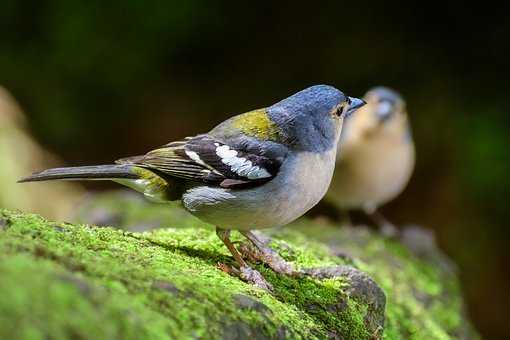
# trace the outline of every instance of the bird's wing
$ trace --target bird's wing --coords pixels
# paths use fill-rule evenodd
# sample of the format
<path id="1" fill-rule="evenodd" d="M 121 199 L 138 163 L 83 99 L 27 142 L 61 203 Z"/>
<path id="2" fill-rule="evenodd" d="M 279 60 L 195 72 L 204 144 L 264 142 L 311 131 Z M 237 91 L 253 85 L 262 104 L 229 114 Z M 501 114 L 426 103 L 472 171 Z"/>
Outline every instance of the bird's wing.
<path id="1" fill-rule="evenodd" d="M 278 173 L 283 157 L 270 157 L 266 153 L 253 149 L 249 150 L 242 144 L 232 145 L 222 142 L 208 135 L 200 135 L 195 137 L 190 137 L 178 142 L 173 142 L 152 151 L 142 156 L 137 156 L 118 160 L 117 163 L 135 165 L 153 170 L 166 175 L 192 181 L 202 182 L 211 185 L 216 185 L 227 188 L 237 188 L 262 184 L 272 179 Z"/>

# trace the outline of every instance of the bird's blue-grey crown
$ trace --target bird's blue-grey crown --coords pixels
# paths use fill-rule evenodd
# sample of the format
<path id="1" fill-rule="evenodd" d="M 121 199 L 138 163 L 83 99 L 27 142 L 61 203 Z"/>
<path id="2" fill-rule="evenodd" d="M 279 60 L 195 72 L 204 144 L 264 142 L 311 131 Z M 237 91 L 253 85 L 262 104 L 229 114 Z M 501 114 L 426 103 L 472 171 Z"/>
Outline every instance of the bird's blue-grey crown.
<path id="1" fill-rule="evenodd" d="M 338 134 L 341 127 L 337 119 L 332 112 L 337 112 L 339 116 L 348 115 L 366 103 L 362 99 L 349 97 L 334 87 L 326 85 L 317 85 L 305 89 L 271 106 L 267 110 L 268 114 L 272 121 L 275 122 L 285 135 L 287 144 L 299 151 L 323 152 L 328 150 L 335 146 Z"/>

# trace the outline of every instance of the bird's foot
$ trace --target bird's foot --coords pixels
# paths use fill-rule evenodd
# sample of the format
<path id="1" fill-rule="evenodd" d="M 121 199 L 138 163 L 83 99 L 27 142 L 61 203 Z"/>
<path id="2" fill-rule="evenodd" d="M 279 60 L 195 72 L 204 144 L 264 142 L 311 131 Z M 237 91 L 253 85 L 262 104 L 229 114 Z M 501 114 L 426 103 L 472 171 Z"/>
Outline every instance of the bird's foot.
<path id="1" fill-rule="evenodd" d="M 257 287 L 265 290 L 269 292 L 273 291 L 272 285 L 268 282 L 265 279 L 258 271 L 248 266 L 241 266 L 239 269 L 222 263 L 218 264 L 219 269 L 231 275 L 238 277 L 242 280 L 251 284 Z"/>
<path id="2" fill-rule="evenodd" d="M 302 274 L 295 270 L 293 265 L 284 260 L 277 252 L 270 248 L 265 246 L 256 246 L 253 244 L 242 243 L 239 248 L 241 254 L 251 262 L 261 262 L 267 265 L 274 271 L 278 273 L 290 276 L 298 276 Z"/>
<path id="3" fill-rule="evenodd" d="M 399 229 L 393 224 L 388 222 L 389 223 L 384 223 L 378 226 L 380 234 L 386 238 L 395 239 L 399 237 L 400 233 Z"/>
<path id="4" fill-rule="evenodd" d="M 270 292 L 272 291 L 272 286 L 264 278 L 259 272 L 249 267 L 240 254 L 230 239 L 230 230 L 222 229 L 217 227 L 216 232 L 218 236 L 229 250 L 238 264 L 239 268 L 232 267 L 225 264 L 218 264 L 218 267 L 222 270 L 245 281 Z"/>

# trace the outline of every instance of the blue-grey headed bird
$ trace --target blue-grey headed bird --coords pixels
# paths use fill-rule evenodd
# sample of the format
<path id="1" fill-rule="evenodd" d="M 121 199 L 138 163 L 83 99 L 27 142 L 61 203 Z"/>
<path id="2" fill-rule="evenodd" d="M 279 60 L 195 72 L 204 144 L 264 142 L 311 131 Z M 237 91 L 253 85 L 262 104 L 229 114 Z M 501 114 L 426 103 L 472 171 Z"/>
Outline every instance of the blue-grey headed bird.
<path id="1" fill-rule="evenodd" d="M 61 179 L 105 179 L 114 181 L 141 192 L 148 198 L 157 202 L 181 201 L 184 208 L 200 219 L 216 226 L 216 232 L 235 258 L 240 268 L 221 267 L 226 270 L 262 288 L 271 289 L 269 285 L 259 273 L 248 266 L 229 238 L 231 228 L 238 230 L 250 240 L 273 270 L 289 274 L 293 271 L 285 264 L 281 262 L 275 252 L 267 248 L 250 230 L 284 225 L 298 218 L 315 205 L 326 194 L 334 171 L 337 146 L 344 117 L 349 115 L 364 104 L 362 100 L 346 96 L 334 87 L 318 84 L 301 91 L 269 107 L 252 111 L 232 117 L 217 126 L 207 133 L 173 142 L 151 151 L 144 155 L 120 159 L 115 164 L 107 165 L 60 168 L 46 170 L 25 178 L 21 182 Z"/>
<path id="2" fill-rule="evenodd" d="M 361 209 L 375 221 L 383 231 L 391 233 L 395 231 L 394 227 L 377 212 L 377 208 L 393 199 L 401 193 L 406 186 L 414 169 L 415 159 L 415 148 L 413 142 L 405 103 L 402 97 L 394 90 L 384 87 L 375 87 L 367 92 L 363 99 L 368 103 L 354 115 L 345 120 L 345 126 L 342 131 L 335 173 L 327 196 L 327 200 L 346 210 Z"/>

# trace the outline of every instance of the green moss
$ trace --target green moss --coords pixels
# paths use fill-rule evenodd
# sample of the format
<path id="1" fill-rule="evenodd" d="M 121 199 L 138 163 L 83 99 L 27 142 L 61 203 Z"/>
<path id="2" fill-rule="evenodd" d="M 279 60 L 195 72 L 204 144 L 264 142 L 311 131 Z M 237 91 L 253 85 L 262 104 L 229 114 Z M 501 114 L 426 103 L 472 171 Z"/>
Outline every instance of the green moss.
<path id="1" fill-rule="evenodd" d="M 217 263 L 232 263 L 231 257 L 211 228 L 180 209 L 166 205 L 155 205 L 117 193 L 104 195 L 84 205 L 77 217 L 84 221 L 99 218 L 128 229 L 144 230 L 156 225 L 165 228 L 141 233 L 105 228 L 49 222 L 37 216 L 0 210 L 0 338 L 41 339 L 50 335 L 56 338 L 193 338 L 197 337 L 322 338 L 340 336 L 346 339 L 365 339 L 382 337 L 386 339 L 438 339 L 477 338 L 464 315 L 459 285 L 454 273 L 433 262 L 418 258 L 396 241 L 386 240 L 364 228 L 343 228 L 302 219 L 287 228 L 268 231 L 273 237 L 272 246 L 287 260 L 301 268 L 349 265 L 358 268 L 373 278 L 386 294 L 386 316 L 383 333 L 377 318 L 384 312 L 370 300 L 368 291 L 354 291 L 353 283 L 348 277 L 320 280 L 280 276 L 262 265 L 255 266 L 276 289 L 273 295 L 257 289 L 217 269 Z M 234 232 L 234 240 L 241 241 L 240 237 Z"/>
<path id="2" fill-rule="evenodd" d="M 27 254 L 8 256 L 8 261 L 3 256 L 0 266 L 2 300 L 0 304 L 0 338 L 5 339 L 46 339 L 50 333 L 54 339 L 73 338 L 116 338 L 135 339 L 143 337 L 161 338 L 175 327 L 175 323 L 165 318 L 160 314 L 145 307 L 143 299 L 136 295 L 131 299 L 125 299 L 125 294 L 117 289 L 107 289 L 93 284 L 81 274 L 71 274 L 50 260 L 42 259 L 35 261 L 33 257 Z"/>
<path id="3" fill-rule="evenodd" d="M 371 336 L 364 323 L 367 306 L 346 294 L 349 282 L 341 278 L 318 281 L 307 278 L 295 279 L 281 276 L 260 265 L 256 267 L 276 287 L 274 296 L 257 289 L 217 269 L 217 262 L 231 263 L 231 258 L 211 229 L 163 229 L 151 232 L 136 233 L 113 229 L 49 222 L 37 216 L 0 210 L 0 217 L 4 222 L 0 237 L 0 338 L 107 338 L 184 338 L 197 337 L 220 338 L 227 333 L 248 336 L 311 338 L 324 338 L 332 334 L 341 334 L 347 339 L 362 339 Z M 290 246 L 278 241 L 278 247 L 289 249 L 285 255 L 294 260 L 297 266 L 340 264 L 342 260 L 330 255 L 321 245 L 297 244 Z M 239 297 L 246 297 L 263 306 L 261 310 L 239 306 Z"/>
<path id="4" fill-rule="evenodd" d="M 279 232 L 278 236 L 289 240 L 302 239 L 304 235 L 311 235 L 315 241 L 321 241 L 328 245 L 333 252 L 340 253 L 352 261 L 359 268 L 370 275 L 383 289 L 387 297 L 384 339 L 457 339 L 461 334 L 466 338 L 477 338 L 464 316 L 462 297 L 458 281 L 453 272 L 446 270 L 436 263 L 428 262 L 416 257 L 406 248 L 396 241 L 387 240 L 363 228 L 336 228 L 332 226 L 302 221 L 295 224 L 292 232 L 287 231 Z"/>

